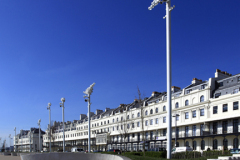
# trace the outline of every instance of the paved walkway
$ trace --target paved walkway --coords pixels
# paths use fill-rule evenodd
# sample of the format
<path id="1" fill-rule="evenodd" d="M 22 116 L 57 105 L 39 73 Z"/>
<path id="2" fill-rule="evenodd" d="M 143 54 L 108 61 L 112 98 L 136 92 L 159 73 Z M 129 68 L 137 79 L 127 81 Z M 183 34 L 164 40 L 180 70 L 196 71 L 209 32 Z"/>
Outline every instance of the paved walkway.
<path id="1" fill-rule="evenodd" d="M 0 155 L 0 160 L 21 160 L 20 156 L 13 156 L 9 155 L 9 156 Z"/>

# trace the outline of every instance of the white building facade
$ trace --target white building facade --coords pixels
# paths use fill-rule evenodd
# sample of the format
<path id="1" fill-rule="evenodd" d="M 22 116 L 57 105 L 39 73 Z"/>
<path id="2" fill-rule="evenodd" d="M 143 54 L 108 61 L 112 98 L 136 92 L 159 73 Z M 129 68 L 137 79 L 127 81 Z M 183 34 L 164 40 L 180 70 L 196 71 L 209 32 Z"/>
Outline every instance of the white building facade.
<path id="1" fill-rule="evenodd" d="M 175 136 L 177 140 L 176 146 L 189 146 L 198 151 L 203 150 L 212 149 L 217 150 L 235 148 L 239 148 L 240 118 L 240 112 L 239 105 L 240 95 L 239 91 L 240 85 L 240 73 L 233 76 L 217 69 L 214 77 L 204 81 L 194 78 L 189 86 L 182 89 L 172 86 L 172 111 L 173 115 L 179 115 L 172 118 L 172 145 L 175 146 Z M 105 150 L 110 149 L 143 150 L 143 143 L 145 143 L 145 149 L 161 147 L 166 148 L 167 120 L 167 101 L 166 92 L 153 92 L 151 96 L 147 98 L 134 100 L 132 104 L 122 104 L 118 107 L 114 109 L 107 108 L 104 110 L 96 110 L 96 112 L 91 114 L 91 150 Z M 86 115 L 80 114 L 80 120 L 65 123 L 65 140 L 66 150 L 70 150 L 72 146 L 87 149 L 88 139 L 88 119 Z M 56 150 L 62 148 L 63 135 L 62 132 L 62 123 L 55 121 L 51 136 L 52 146 L 52 150 Z M 43 135 L 43 144 L 47 149 L 49 146 L 49 131 L 47 130 L 45 135 Z M 177 123 L 175 125 L 175 119 Z"/>

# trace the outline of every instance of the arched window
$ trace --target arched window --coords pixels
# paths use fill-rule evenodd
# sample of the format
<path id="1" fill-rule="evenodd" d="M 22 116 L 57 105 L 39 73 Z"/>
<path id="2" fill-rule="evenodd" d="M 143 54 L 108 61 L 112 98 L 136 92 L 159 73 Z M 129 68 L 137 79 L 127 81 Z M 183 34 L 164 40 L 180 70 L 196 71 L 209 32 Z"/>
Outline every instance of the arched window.
<path id="1" fill-rule="evenodd" d="M 217 149 L 218 145 L 218 142 L 215 138 L 213 141 L 213 149 Z"/>
<path id="2" fill-rule="evenodd" d="M 238 148 L 239 146 L 239 142 L 238 138 L 234 138 L 233 143 L 233 148 Z"/>
<path id="3" fill-rule="evenodd" d="M 185 146 L 189 146 L 189 142 L 187 141 L 186 140 Z"/>
<path id="4" fill-rule="evenodd" d="M 153 110 L 151 108 L 150 113 L 151 114 L 153 114 Z"/>
<path id="5" fill-rule="evenodd" d="M 158 108 L 156 108 L 155 111 L 155 113 L 158 113 Z"/>
<path id="6" fill-rule="evenodd" d="M 148 115 L 148 111 L 146 109 L 145 114 L 146 115 Z"/>
<path id="7" fill-rule="evenodd" d="M 118 123 L 118 119 L 117 117 L 117 121 Z"/>
<path id="8" fill-rule="evenodd" d="M 203 94 L 200 98 L 200 102 L 204 102 L 204 97 Z"/>
<path id="9" fill-rule="evenodd" d="M 114 119 L 112 121 L 114 124 Z"/>
<path id="10" fill-rule="evenodd" d="M 129 119 L 129 115 L 127 115 L 127 119 Z"/>
<path id="11" fill-rule="evenodd" d="M 201 142 L 201 150 L 205 150 L 205 141 L 203 139 Z"/>
<path id="12" fill-rule="evenodd" d="M 196 150 L 197 142 L 195 141 L 193 141 L 193 145 L 191 146 L 193 146 L 193 150 Z"/>
<path id="13" fill-rule="evenodd" d="M 140 117 L 140 112 L 138 112 L 137 116 Z"/>
<path id="14" fill-rule="evenodd" d="M 134 114 L 132 114 L 132 118 L 134 118 Z"/>
<path id="15" fill-rule="evenodd" d="M 177 102 L 176 101 L 175 108 L 179 108 L 179 103 Z"/>
<path id="16" fill-rule="evenodd" d="M 225 138 L 223 141 L 224 150 L 228 150 L 228 140 Z"/>
<path id="17" fill-rule="evenodd" d="M 166 106 L 163 106 L 163 111 L 166 111 Z"/>
<path id="18" fill-rule="evenodd" d="M 189 101 L 187 99 L 185 102 L 185 106 L 188 106 L 189 105 Z"/>

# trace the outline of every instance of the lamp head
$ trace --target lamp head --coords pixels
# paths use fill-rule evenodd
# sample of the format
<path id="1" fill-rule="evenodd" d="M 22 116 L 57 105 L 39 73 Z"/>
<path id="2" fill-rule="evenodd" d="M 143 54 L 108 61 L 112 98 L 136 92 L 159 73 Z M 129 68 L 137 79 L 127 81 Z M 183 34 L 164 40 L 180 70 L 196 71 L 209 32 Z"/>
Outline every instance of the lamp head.
<path id="1" fill-rule="evenodd" d="M 62 100 L 60 101 L 65 102 L 65 98 L 64 97 L 60 99 Z"/>
<path id="2" fill-rule="evenodd" d="M 51 105 L 50 101 L 48 104 L 49 108 Z"/>

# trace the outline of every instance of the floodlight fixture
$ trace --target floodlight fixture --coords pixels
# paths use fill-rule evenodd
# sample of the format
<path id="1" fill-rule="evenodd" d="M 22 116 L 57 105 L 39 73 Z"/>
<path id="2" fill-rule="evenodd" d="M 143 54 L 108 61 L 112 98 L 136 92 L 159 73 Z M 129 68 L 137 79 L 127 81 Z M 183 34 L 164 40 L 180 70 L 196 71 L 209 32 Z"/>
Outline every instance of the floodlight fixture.
<path id="1" fill-rule="evenodd" d="M 90 96 L 93 91 L 93 87 L 95 84 L 94 82 L 91 86 L 90 84 L 90 87 L 87 88 L 83 93 L 84 93 L 89 96 L 89 94 Z"/>

